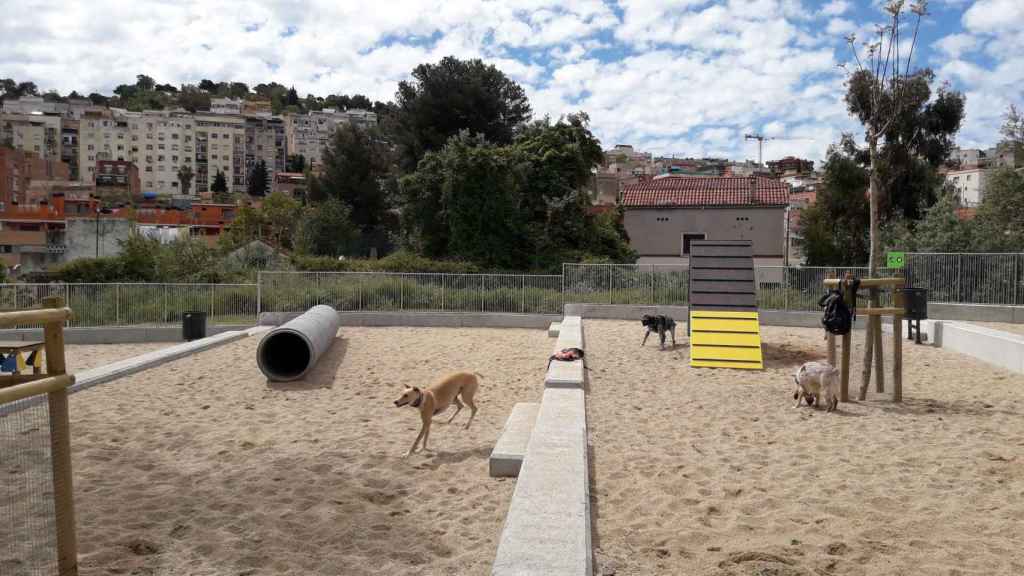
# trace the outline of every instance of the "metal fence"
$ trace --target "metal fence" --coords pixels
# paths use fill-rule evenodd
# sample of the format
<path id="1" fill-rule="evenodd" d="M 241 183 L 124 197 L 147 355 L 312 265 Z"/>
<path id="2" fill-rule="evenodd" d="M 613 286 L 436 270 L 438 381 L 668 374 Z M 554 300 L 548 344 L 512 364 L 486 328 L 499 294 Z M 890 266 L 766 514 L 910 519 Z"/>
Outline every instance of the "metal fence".
<path id="1" fill-rule="evenodd" d="M 906 274 L 910 285 L 929 289 L 928 300 L 934 302 L 1015 305 L 1024 305 L 1024 253 L 907 253 L 906 258 Z"/>
<path id="2" fill-rule="evenodd" d="M 689 301 L 688 286 L 688 267 L 684 265 L 639 264 L 635 265 L 609 264 L 565 264 L 563 268 L 565 301 L 575 303 L 625 304 L 644 305 L 687 305 Z M 848 271 L 860 277 L 867 277 L 867 267 L 804 267 L 760 266 L 755 269 L 758 307 L 764 309 L 798 310 L 813 311 L 820 310 L 816 303 L 825 292 L 824 279 L 842 277 Z M 901 275 L 899 270 L 879 269 L 879 276 Z"/>
<path id="3" fill-rule="evenodd" d="M 144 283 L 93 284 L 0 284 L 0 310 L 36 307 L 45 296 L 61 296 L 75 312 L 69 327 L 179 324 L 184 312 L 205 311 L 211 324 L 255 324 L 261 311 L 298 312 L 317 304 L 327 304 L 343 311 L 434 311 L 560 314 L 564 302 L 648 305 L 686 305 L 688 301 L 688 266 L 681 264 L 564 264 L 562 275 L 401 273 L 364 272 L 261 272 L 257 284 L 166 284 Z M 908 253 L 904 270 L 880 269 L 879 276 L 905 275 L 910 286 L 928 288 L 931 302 L 1024 305 L 1024 254 L 936 254 Z M 814 311 L 824 290 L 823 280 L 850 272 L 866 278 L 867 267 L 803 267 L 761 266 L 756 269 L 759 308 Z"/>
<path id="4" fill-rule="evenodd" d="M 68 327 L 159 325 L 180 323 L 183 313 L 197 311 L 206 312 L 210 324 L 254 324 L 258 314 L 258 288 L 256 284 L 169 284 L 147 283 L 113 283 L 109 284 L 0 284 L 0 310 L 24 309 L 38 306 L 42 299 L 48 296 L 61 296 L 74 313 Z"/>
<path id="5" fill-rule="evenodd" d="M 475 274 L 318 272 L 262 272 L 259 279 L 260 310 L 277 312 L 302 312 L 317 304 L 327 304 L 341 311 L 436 311 L 558 314 L 562 309 L 561 275 Z"/>

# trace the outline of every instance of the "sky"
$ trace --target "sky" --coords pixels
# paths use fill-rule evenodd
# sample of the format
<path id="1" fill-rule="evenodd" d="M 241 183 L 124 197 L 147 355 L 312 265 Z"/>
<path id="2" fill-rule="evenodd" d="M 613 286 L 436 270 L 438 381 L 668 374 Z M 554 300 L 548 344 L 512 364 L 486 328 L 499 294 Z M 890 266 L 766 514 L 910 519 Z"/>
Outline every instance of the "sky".
<path id="1" fill-rule="evenodd" d="M 844 107 L 843 84 L 853 57 L 844 37 L 852 32 L 864 40 L 885 18 L 881 2 L 869 0 L 392 0 L 376 3 L 341 0 L 198 1 L 194 0 L 0 0 L 0 77 L 34 81 L 44 90 L 110 93 L 117 84 L 134 83 L 136 74 L 147 74 L 161 83 L 197 83 L 201 79 L 257 83 L 275 81 L 315 95 L 362 93 L 376 100 L 392 100 L 398 83 L 419 63 L 435 62 L 448 55 L 491 62 L 525 87 L 537 117 L 585 111 L 605 149 L 621 143 L 662 155 L 757 159 L 757 142 L 744 140 L 745 133 L 757 132 L 778 138 L 764 143 L 764 160 L 793 155 L 819 160 L 844 131 L 863 132 Z M 966 117 L 957 141 L 964 147 L 993 146 L 1008 104 L 1024 105 L 1024 0 L 931 0 L 911 66 L 933 68 L 940 82 L 967 94 Z"/>

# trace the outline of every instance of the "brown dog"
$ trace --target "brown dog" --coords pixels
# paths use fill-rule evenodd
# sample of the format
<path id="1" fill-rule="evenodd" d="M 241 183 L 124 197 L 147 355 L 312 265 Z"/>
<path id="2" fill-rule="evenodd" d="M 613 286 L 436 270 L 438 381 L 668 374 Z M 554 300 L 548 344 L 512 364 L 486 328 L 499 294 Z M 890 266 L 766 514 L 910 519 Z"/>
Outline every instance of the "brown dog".
<path id="1" fill-rule="evenodd" d="M 401 396 L 393 403 L 398 407 L 409 405 L 419 410 L 422 422 L 422 427 L 411 448 L 403 457 L 406 457 L 415 452 L 421 437 L 423 441 L 422 449 L 428 450 L 427 443 L 433 416 L 447 410 L 453 402 L 456 406 L 456 412 L 448 419 L 449 424 L 463 408 L 463 402 L 471 408 L 471 415 L 463 429 L 468 429 L 477 411 L 473 398 L 479 387 L 479 379 L 484 377 L 478 373 L 458 372 L 449 375 L 424 390 L 417 387 L 406 387 Z"/>

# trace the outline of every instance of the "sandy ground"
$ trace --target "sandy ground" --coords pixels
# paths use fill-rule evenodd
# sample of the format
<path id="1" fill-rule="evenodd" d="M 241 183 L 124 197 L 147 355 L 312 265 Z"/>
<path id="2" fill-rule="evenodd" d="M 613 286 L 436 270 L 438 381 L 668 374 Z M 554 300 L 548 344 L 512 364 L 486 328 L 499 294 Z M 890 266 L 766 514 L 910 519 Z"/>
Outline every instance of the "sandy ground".
<path id="1" fill-rule="evenodd" d="M 965 322 L 970 324 L 974 324 L 988 328 L 1012 333 L 1020 335 L 1024 335 L 1024 324 L 992 322 Z"/>
<path id="2" fill-rule="evenodd" d="M 68 373 L 72 373 L 100 366 L 174 345 L 174 343 L 163 342 L 158 343 L 123 344 L 119 345 L 66 345 L 65 350 L 65 359 Z"/>
<path id="3" fill-rule="evenodd" d="M 515 481 L 489 478 L 487 458 L 515 402 L 539 400 L 551 342 L 543 330 L 431 329 L 417 328 L 346 328 L 305 383 L 270 387 L 255 366 L 256 338 L 249 338 L 72 396 L 74 465 L 82 575 L 360 575 L 365 574 L 488 575 Z M 418 432 L 419 414 L 392 406 L 404 384 L 425 386 L 442 373 L 458 369 L 476 370 L 486 375 L 477 399 L 481 410 L 468 433 L 460 428 L 470 415 L 466 409 L 450 427 L 439 415 L 430 433 L 433 452 L 400 459 Z"/>
<path id="4" fill-rule="evenodd" d="M 592 489 L 597 575 L 677 574 L 766 576 L 827 575 L 1024 575 L 1024 378 L 957 354 L 925 346 L 904 346 L 904 405 L 876 402 L 840 404 L 840 412 L 832 415 L 808 407 L 793 409 L 791 372 L 804 361 L 825 358 L 821 330 L 763 327 L 767 369 L 759 372 L 689 368 L 685 335 L 676 350 L 660 352 L 655 344 L 640 349 L 641 327 L 634 322 L 586 321 L 585 329 L 590 377 L 588 412 L 592 449 Z M 859 370 L 850 387 L 858 388 Z"/>

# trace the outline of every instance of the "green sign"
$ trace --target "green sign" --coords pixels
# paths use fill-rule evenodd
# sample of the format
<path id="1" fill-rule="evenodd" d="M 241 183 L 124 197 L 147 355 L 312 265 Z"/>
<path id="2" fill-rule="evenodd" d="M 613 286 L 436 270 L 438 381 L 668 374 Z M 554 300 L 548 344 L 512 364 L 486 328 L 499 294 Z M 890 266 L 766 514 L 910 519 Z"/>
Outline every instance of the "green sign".
<path id="1" fill-rule="evenodd" d="M 886 267 L 893 269 L 902 269 L 905 265 L 905 254 L 901 251 L 897 252 L 892 250 L 891 252 L 887 252 Z"/>

